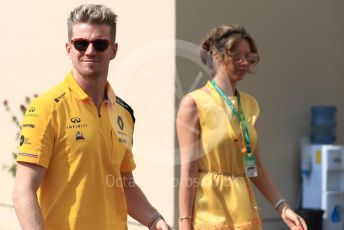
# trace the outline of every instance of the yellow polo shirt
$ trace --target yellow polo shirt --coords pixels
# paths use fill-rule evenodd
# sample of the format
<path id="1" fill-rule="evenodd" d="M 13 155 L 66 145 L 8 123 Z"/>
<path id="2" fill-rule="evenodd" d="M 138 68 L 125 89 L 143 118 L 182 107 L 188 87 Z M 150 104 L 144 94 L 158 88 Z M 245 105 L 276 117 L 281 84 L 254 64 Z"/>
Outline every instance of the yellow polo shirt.
<path id="1" fill-rule="evenodd" d="M 17 156 L 17 161 L 37 164 L 47 169 L 46 173 L 38 190 L 38 199 L 45 220 L 46 228 L 52 230 L 80 229 L 85 230 L 106 229 L 127 229 L 127 210 L 125 196 L 121 180 L 120 172 L 131 172 L 135 167 L 132 154 L 133 131 L 135 119 L 132 110 L 127 104 L 114 94 L 111 86 L 107 84 L 107 97 L 103 103 L 99 113 L 91 98 L 78 85 L 70 72 L 63 82 L 43 95 L 35 99 L 27 109 L 22 125 L 19 152 Z"/>

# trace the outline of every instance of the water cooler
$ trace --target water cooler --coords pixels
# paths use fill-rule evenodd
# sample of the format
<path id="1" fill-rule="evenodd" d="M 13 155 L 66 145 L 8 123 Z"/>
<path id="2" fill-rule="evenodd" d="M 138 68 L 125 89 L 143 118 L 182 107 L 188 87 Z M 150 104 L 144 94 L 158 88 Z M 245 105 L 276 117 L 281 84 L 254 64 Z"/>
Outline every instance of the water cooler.
<path id="1" fill-rule="evenodd" d="M 301 140 L 301 156 L 302 188 L 302 208 L 307 211 L 309 216 L 311 217 L 307 223 L 312 225 L 311 229 L 334 230 L 344 230 L 344 146 L 339 145 L 335 145 L 336 141 L 336 114 L 337 108 L 333 106 L 327 106 L 322 105 L 311 107 L 311 128 L 310 141 L 307 137 Z"/>
<path id="2" fill-rule="evenodd" d="M 324 211 L 323 220 L 323 230 L 344 230 L 344 146 L 337 145 L 312 144 L 303 139 L 301 146 L 301 167 L 303 183 L 302 184 L 302 207 L 308 209 L 320 209 Z"/>

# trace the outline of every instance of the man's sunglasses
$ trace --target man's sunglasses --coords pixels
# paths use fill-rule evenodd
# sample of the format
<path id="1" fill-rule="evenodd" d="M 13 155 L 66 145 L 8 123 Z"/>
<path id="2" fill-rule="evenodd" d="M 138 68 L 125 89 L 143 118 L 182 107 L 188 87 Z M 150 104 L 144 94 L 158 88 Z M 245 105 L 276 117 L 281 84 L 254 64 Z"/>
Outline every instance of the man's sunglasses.
<path id="1" fill-rule="evenodd" d="M 110 41 L 106 39 L 101 39 L 89 40 L 83 38 L 79 38 L 71 40 L 71 42 L 77 51 L 86 51 L 91 42 L 95 50 L 99 52 L 103 52 L 109 47 L 110 43 Z"/>

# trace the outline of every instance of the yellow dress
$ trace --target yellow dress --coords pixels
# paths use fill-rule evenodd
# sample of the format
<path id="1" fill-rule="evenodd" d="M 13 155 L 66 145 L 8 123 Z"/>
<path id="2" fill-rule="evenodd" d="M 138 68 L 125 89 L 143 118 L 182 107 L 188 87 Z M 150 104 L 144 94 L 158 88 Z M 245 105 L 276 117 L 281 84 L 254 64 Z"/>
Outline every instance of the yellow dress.
<path id="1" fill-rule="evenodd" d="M 199 160 L 199 181 L 194 203 L 194 229 L 229 230 L 257 230 L 262 229 L 258 210 L 254 194 L 248 177 L 245 176 L 244 164 L 243 159 L 244 155 L 241 150 L 244 145 L 244 141 L 239 121 L 230 108 L 212 86 L 209 81 L 206 86 L 207 91 L 199 89 L 187 94 L 195 100 L 197 107 L 199 116 L 201 131 L 201 157 Z M 245 93 L 240 92 L 240 99 L 247 123 L 249 132 L 252 150 L 254 150 L 257 142 L 257 135 L 254 127 L 260 110 L 255 98 Z M 229 98 L 236 108 L 237 106 L 237 100 L 235 96 Z"/>

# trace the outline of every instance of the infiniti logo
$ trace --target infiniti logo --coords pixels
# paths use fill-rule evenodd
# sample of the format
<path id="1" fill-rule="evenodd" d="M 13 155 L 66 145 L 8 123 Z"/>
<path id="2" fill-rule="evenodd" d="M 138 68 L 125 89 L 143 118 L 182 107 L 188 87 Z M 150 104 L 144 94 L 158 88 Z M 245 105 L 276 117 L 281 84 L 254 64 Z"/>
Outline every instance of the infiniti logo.
<path id="1" fill-rule="evenodd" d="M 72 119 L 71 117 L 71 122 L 74 123 L 80 123 L 81 121 L 82 120 L 78 117 L 73 117 Z"/>
<path id="2" fill-rule="evenodd" d="M 35 111 L 35 107 L 29 107 L 28 110 L 30 112 L 34 112 Z"/>

